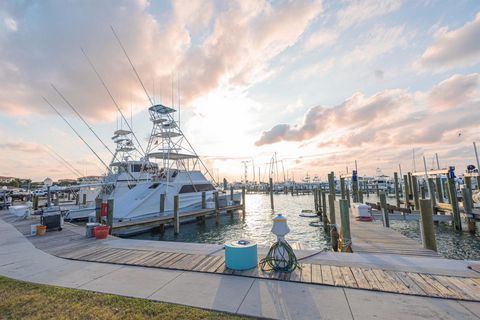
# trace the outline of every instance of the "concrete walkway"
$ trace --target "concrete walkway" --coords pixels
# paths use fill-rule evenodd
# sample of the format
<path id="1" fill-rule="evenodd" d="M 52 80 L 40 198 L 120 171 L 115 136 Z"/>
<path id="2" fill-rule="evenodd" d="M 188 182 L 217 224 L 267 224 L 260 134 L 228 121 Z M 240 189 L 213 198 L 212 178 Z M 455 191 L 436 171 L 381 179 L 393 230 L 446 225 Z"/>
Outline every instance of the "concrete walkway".
<path id="1" fill-rule="evenodd" d="M 105 264 L 66 260 L 55 257 L 35 248 L 26 238 L 11 225 L 0 219 L 0 275 L 16 279 L 37 283 L 102 292 L 174 303 L 258 317 L 282 319 L 437 319 L 480 319 L 480 303 L 410 296 L 334 287 L 221 275 Z"/>

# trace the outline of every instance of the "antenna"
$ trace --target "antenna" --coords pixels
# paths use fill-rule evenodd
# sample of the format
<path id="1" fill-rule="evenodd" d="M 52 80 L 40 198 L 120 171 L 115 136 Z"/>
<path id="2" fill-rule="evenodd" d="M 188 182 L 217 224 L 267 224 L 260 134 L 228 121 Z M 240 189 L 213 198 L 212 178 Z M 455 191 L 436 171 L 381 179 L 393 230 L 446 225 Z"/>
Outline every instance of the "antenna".
<path id="1" fill-rule="evenodd" d="M 99 80 L 100 81 L 107 92 L 112 101 L 128 127 L 140 148 L 143 154 L 145 154 L 145 152 L 137 137 L 133 131 L 133 125 L 129 125 L 128 121 L 127 120 L 113 96 L 108 87 L 101 76 L 92 62 L 82 47 L 81 50 L 84 56 L 93 70 Z"/>
<path id="2" fill-rule="evenodd" d="M 133 70 L 145 93 L 151 105 L 155 105 L 154 104 L 145 87 L 137 71 L 127 53 L 122 43 L 116 33 L 113 27 L 114 26 L 110 26 L 113 33 L 116 39 L 123 51 Z"/>
<path id="3" fill-rule="evenodd" d="M 178 124 L 180 127 L 180 107 L 181 109 L 180 102 L 180 86 L 179 77 L 179 73 L 177 73 L 177 95 L 178 111 Z"/>
<path id="4" fill-rule="evenodd" d="M 106 164 L 92 148 L 74 128 L 58 110 L 44 97 L 42 95 L 42 97 L 47 104 L 55 111 L 74 132 L 83 142 L 98 159 L 107 169 L 111 174 L 111 169 Z"/>

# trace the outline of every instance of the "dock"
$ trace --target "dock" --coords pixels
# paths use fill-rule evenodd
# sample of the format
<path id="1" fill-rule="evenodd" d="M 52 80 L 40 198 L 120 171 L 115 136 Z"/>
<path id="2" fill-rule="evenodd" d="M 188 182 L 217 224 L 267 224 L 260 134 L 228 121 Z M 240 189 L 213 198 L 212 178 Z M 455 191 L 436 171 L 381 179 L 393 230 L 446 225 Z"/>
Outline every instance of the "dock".
<path id="1" fill-rule="evenodd" d="M 222 249 L 207 254 L 188 251 L 180 251 L 164 246 L 159 241 L 155 247 L 135 248 L 124 246 L 110 246 L 109 241 L 119 239 L 111 236 L 106 240 L 98 240 L 84 237 L 84 228 L 67 223 L 61 232 L 49 232 L 43 237 L 29 237 L 30 226 L 34 220 L 19 220 L 5 211 L 0 214 L 1 219 L 11 224 L 19 231 L 37 248 L 56 257 L 70 260 L 94 262 L 118 265 L 198 272 L 210 274 L 231 275 L 242 277 L 347 288 L 406 295 L 480 302 L 480 274 L 466 269 L 466 274 L 459 275 L 434 272 L 420 272 L 386 269 L 378 267 L 345 266 L 344 264 L 333 261 L 326 263 L 318 263 L 310 259 L 311 255 L 320 254 L 319 251 L 299 254 L 301 267 L 290 273 L 263 271 L 259 267 L 244 271 L 236 271 L 226 268 Z M 386 260 L 391 255 L 414 256 L 434 259 L 438 261 L 445 260 L 432 251 L 424 249 L 413 241 L 391 230 L 376 224 L 354 222 L 351 227 L 354 238 L 354 249 L 358 254 L 369 253 L 383 254 Z M 336 253 L 340 255 L 349 255 L 344 253 Z"/>

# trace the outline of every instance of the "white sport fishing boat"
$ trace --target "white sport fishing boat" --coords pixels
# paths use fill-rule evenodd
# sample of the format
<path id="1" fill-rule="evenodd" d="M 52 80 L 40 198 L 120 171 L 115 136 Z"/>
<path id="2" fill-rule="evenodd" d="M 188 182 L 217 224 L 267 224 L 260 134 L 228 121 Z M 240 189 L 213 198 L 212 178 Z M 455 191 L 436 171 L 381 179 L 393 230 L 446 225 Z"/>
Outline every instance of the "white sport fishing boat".
<path id="1" fill-rule="evenodd" d="M 144 157 L 138 161 L 127 160 L 117 163 L 112 163 L 111 167 L 115 168 L 112 176 L 114 180 L 111 184 L 104 187 L 103 199 L 112 199 L 114 204 L 113 217 L 115 222 L 137 220 L 152 217 L 173 215 L 174 195 L 179 195 L 179 212 L 182 213 L 202 208 L 202 192 L 206 193 L 207 206 L 212 205 L 216 189 L 213 185 L 205 176 L 201 169 L 207 174 L 209 173 L 191 145 L 185 137 L 173 115 L 177 110 L 166 106 L 160 104 L 149 107 L 150 120 L 154 123 Z M 165 205 L 164 212 L 160 214 L 160 200 L 161 194 L 165 194 Z M 227 205 L 227 195 L 219 193 L 220 205 Z M 233 201 L 240 201 L 240 194 L 236 193 Z"/>

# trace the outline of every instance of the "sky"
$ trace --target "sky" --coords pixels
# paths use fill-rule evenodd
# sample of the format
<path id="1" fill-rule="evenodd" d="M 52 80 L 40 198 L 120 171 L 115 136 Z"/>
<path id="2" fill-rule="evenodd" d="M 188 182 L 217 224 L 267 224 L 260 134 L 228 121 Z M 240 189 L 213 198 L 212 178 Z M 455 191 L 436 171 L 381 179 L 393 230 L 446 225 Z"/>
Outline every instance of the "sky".
<path id="1" fill-rule="evenodd" d="M 103 174 L 105 170 L 101 163 L 45 101 L 50 101 L 107 164 L 112 157 L 56 92 L 56 87 L 86 120 L 104 142 L 113 149 L 112 135 L 117 128 L 124 127 L 115 106 L 82 52 L 82 48 L 101 76 L 142 143 L 146 144 L 152 126 L 148 114 L 149 100 L 112 32 L 113 27 L 128 53 L 148 93 L 154 101 L 179 109 L 181 128 L 215 178 L 241 181 L 247 164 L 248 180 L 267 180 L 269 163 L 276 156 L 280 181 L 285 176 L 298 181 L 306 175 L 324 177 L 328 172 L 345 173 L 357 166 L 360 175 L 391 174 L 401 166 L 403 172 L 423 169 L 423 156 L 429 169 L 436 167 L 435 153 L 442 167 L 454 165 L 459 173 L 476 161 L 472 141 L 480 142 L 480 1 L 405 0 L 323 1 L 318 0 L 226 1 L 121 1 L 46 1 L 0 1 L 0 175 L 42 180 L 47 176 L 54 179 Z"/>

